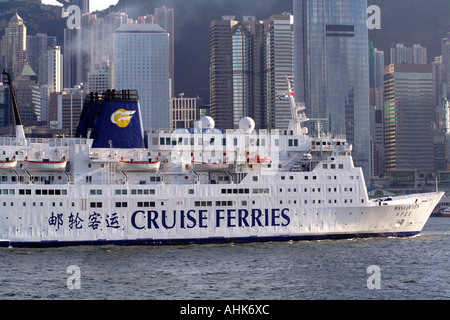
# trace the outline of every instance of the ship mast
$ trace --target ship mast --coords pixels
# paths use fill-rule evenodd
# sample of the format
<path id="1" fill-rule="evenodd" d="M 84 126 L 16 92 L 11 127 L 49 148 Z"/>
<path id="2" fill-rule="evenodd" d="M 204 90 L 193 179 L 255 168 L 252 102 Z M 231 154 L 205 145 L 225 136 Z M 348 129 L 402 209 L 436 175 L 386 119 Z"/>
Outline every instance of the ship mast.
<path id="1" fill-rule="evenodd" d="M 288 95 L 290 100 L 291 118 L 289 125 L 288 131 L 295 135 L 305 135 L 308 133 L 308 129 L 306 127 L 302 128 L 302 123 L 309 121 L 304 111 L 306 108 L 304 103 L 296 103 L 295 98 L 295 94 L 292 88 L 291 77 L 286 74 L 286 78 L 288 86 Z"/>
<path id="2" fill-rule="evenodd" d="M 16 141 L 22 141 L 26 146 L 26 142 L 24 130 L 17 103 L 13 86 L 10 74 L 5 70 L 1 73 L 7 77 L 7 83 L 10 89 L 11 97 L 12 102 L 13 106 L 14 117 L 15 123 Z"/>

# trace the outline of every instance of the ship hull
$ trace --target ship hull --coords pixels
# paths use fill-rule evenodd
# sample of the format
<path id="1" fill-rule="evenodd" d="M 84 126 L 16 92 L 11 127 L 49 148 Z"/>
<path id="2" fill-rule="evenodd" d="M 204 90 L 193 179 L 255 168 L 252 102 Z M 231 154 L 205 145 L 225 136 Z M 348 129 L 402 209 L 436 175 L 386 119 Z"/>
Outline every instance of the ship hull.
<path id="1" fill-rule="evenodd" d="M 237 195 L 233 197 L 169 198 L 155 195 L 141 196 L 133 194 L 129 189 L 126 196 L 116 196 L 114 188 L 95 189 L 95 186 L 80 186 L 67 192 L 68 196 L 25 199 L 16 191 L 11 199 L 1 199 L 8 205 L 8 201 L 15 200 L 14 207 L 0 212 L 0 246 L 48 247 L 82 245 L 152 245 L 243 242 L 288 241 L 382 237 L 408 237 L 418 235 L 426 223 L 432 211 L 444 194 L 436 193 L 393 198 L 389 201 L 372 202 L 357 206 L 307 206 L 290 203 L 277 197 L 266 197 L 263 207 L 259 204 L 262 199 L 256 199 L 253 206 L 251 195 Z M 175 186 L 165 186 L 175 194 L 182 191 Z M 101 195 L 92 195 L 91 190 L 102 190 Z"/>
<path id="2" fill-rule="evenodd" d="M 175 245 L 206 244 L 246 243 L 271 242 L 300 241 L 331 240 L 357 239 L 372 238 L 406 238 L 419 235 L 420 231 L 414 232 L 377 233 L 345 234 L 333 234 L 311 235 L 285 235 L 261 237 L 238 237 L 224 238 L 220 237 L 216 238 L 158 239 L 141 239 L 103 240 L 79 240 L 61 241 L 57 240 L 39 241 L 30 241 L 32 242 L 22 241 L 0 240 L 0 247 L 17 247 L 34 248 L 57 247 L 80 246 L 103 246 L 107 245 L 128 246 Z"/>

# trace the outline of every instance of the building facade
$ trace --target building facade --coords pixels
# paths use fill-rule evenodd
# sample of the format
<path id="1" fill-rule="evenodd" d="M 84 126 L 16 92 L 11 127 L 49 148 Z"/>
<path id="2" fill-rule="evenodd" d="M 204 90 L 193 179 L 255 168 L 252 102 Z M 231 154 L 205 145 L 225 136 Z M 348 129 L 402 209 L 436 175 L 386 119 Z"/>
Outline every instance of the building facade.
<path id="1" fill-rule="evenodd" d="M 203 105 L 202 99 L 198 97 L 194 98 L 190 98 L 184 97 L 183 93 L 176 98 L 172 98 L 172 126 L 173 130 L 177 129 L 190 128 L 194 128 L 194 123 L 200 119 L 200 110 Z"/>
<path id="2" fill-rule="evenodd" d="M 17 104 L 18 106 L 22 121 L 25 125 L 37 122 L 42 120 L 41 97 L 41 92 L 37 80 L 37 76 L 28 64 L 26 62 L 16 75 L 13 82 Z"/>
<path id="3" fill-rule="evenodd" d="M 88 75 L 88 92 L 95 92 L 102 93 L 111 88 L 111 84 L 110 67 L 109 61 L 103 63 L 96 67 L 94 71 L 91 71 Z"/>
<path id="4" fill-rule="evenodd" d="M 315 126 L 317 118 L 322 124 L 322 130 L 333 134 L 344 135 L 354 147 L 353 153 L 355 165 L 362 167 L 367 181 L 370 177 L 371 170 L 370 165 L 371 155 L 369 125 L 369 74 L 368 51 L 367 0 L 294 0 L 294 10 L 295 22 L 294 33 L 295 55 L 295 91 L 298 101 L 305 102 L 307 116 L 313 120 L 308 123 L 310 132 L 317 132 Z"/>
<path id="5" fill-rule="evenodd" d="M 401 43 L 397 43 L 396 46 L 390 49 L 390 64 L 428 64 L 428 59 L 427 48 L 423 47 L 419 44 L 415 44 L 411 47 L 407 47 Z"/>
<path id="6" fill-rule="evenodd" d="M 169 34 L 159 26 L 155 24 L 126 24 L 121 26 L 115 31 L 113 43 L 112 76 L 112 85 L 115 90 L 138 90 L 144 130 L 170 130 L 171 126 L 171 117 L 169 69 Z"/>
<path id="7" fill-rule="evenodd" d="M 435 108 L 433 102 L 433 74 L 431 65 L 403 64 L 392 64 L 385 67 L 384 96 L 385 161 L 387 171 L 398 170 L 416 170 L 421 173 L 435 173 L 434 156 L 434 143 L 432 127 L 435 117 Z"/>

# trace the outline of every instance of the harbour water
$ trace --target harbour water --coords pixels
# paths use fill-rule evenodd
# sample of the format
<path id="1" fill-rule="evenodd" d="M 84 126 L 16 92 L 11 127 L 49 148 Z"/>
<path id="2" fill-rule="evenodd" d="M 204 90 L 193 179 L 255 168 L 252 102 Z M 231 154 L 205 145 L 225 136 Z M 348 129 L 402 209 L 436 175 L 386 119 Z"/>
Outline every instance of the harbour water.
<path id="1" fill-rule="evenodd" d="M 267 300 L 445 300 L 450 299 L 450 218 L 431 217 L 420 236 L 400 239 L 388 238 L 329 241 L 279 242 L 239 244 L 167 246 L 90 246 L 36 249 L 26 248 L 0 248 L 0 300 L 95 300 L 99 299 L 110 300 Z"/>

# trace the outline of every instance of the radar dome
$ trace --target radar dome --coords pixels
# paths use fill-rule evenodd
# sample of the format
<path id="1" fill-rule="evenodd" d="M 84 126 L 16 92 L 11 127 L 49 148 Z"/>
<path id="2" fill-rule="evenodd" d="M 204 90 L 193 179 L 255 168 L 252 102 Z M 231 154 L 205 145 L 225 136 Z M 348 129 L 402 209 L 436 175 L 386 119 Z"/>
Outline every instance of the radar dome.
<path id="1" fill-rule="evenodd" d="M 214 119 L 208 116 L 205 116 L 200 119 L 200 123 L 199 123 L 202 129 L 214 129 L 215 125 L 215 123 Z"/>
<path id="2" fill-rule="evenodd" d="M 239 128 L 245 132 L 246 133 L 251 133 L 255 128 L 255 122 L 252 118 L 248 117 L 244 117 L 246 118 L 242 118 L 239 123 Z"/>

